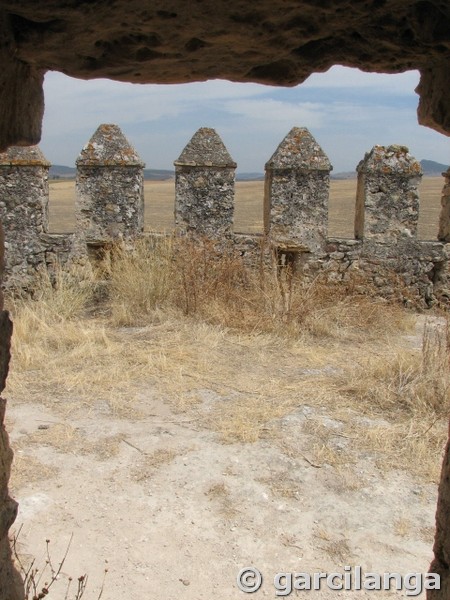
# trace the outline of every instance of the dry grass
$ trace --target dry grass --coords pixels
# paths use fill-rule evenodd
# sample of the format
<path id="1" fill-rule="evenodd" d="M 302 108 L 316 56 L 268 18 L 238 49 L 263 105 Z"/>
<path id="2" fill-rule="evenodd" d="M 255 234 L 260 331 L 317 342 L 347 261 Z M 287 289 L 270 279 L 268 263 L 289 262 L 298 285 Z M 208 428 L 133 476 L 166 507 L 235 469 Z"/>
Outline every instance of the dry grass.
<path id="1" fill-rule="evenodd" d="M 330 532 L 322 528 L 318 528 L 315 532 L 315 537 L 319 540 L 317 545 L 337 564 L 347 564 L 352 557 L 351 551 L 347 539 Z"/>
<path id="2" fill-rule="evenodd" d="M 238 512 L 233 504 L 229 488 L 222 482 L 211 485 L 206 494 L 210 501 L 216 505 L 221 516 L 228 520 L 235 518 Z"/>
<path id="3" fill-rule="evenodd" d="M 356 275 L 344 284 L 331 284 L 321 276 L 311 283 L 306 282 L 290 273 L 288 268 L 279 278 L 276 266 L 258 272 L 245 266 L 232 244 L 163 237 L 140 240 L 133 249 L 117 248 L 112 250 L 108 262 L 112 324 L 117 325 L 141 325 L 160 319 L 162 308 L 166 314 L 175 311 L 223 327 L 252 332 L 270 332 L 280 335 L 346 338 L 353 341 L 370 336 L 379 337 L 392 328 L 406 326 L 405 313 L 397 306 L 372 300 L 370 284 Z M 356 288 L 365 290 L 365 295 L 355 292 Z"/>
<path id="4" fill-rule="evenodd" d="M 406 537 L 410 536 L 413 529 L 413 524 L 410 519 L 404 516 L 401 516 L 396 519 L 394 523 L 394 531 L 398 536 L 402 537 Z"/>
<path id="5" fill-rule="evenodd" d="M 446 432 L 446 424 L 450 411 L 450 340 L 447 320 L 440 323 L 425 321 L 422 352 L 418 353 L 407 349 L 386 349 L 385 354 L 374 357 L 366 356 L 341 379 L 341 390 L 351 406 L 374 421 L 366 426 L 347 423 L 346 432 L 358 448 L 370 447 L 378 456 L 378 466 L 382 468 L 407 469 L 428 480 L 436 481 L 439 477 L 440 465 L 436 458 L 442 453 Z"/>
<path id="6" fill-rule="evenodd" d="M 135 481 L 139 482 L 150 479 L 152 478 L 158 469 L 171 463 L 177 455 L 177 451 L 171 448 L 160 448 L 151 453 L 145 453 L 136 466 L 131 470 L 131 476 Z"/>
<path id="7" fill-rule="evenodd" d="M 423 348 L 420 354 L 408 349 L 396 350 L 386 349 L 383 355 L 365 357 L 355 367 L 349 379 L 347 375 L 342 389 L 347 393 L 356 396 L 362 401 L 372 407 L 373 412 L 377 411 L 381 415 L 388 413 L 426 415 L 431 411 L 437 415 L 448 415 L 450 406 L 450 374 L 449 370 L 450 342 L 447 322 L 443 325 L 431 325 L 426 321 L 423 339 Z"/>
<path id="8" fill-rule="evenodd" d="M 348 495 L 349 492 L 353 492 L 363 489 L 364 483 L 361 478 L 353 469 L 349 469 L 344 466 L 338 465 L 335 470 L 333 480 L 330 484 L 337 494 Z"/>
<path id="9" fill-rule="evenodd" d="M 420 528 L 420 536 L 423 542 L 427 544 L 431 547 L 434 541 L 436 531 L 434 526 L 425 526 Z"/>
<path id="10" fill-rule="evenodd" d="M 163 237 L 147 240 L 138 240 L 134 248 L 117 247 L 112 250 L 109 257 L 109 268 L 111 304 L 111 319 L 113 325 L 142 325 L 148 321 L 149 317 L 154 318 L 158 310 L 168 305 L 167 299 L 172 290 L 171 278 L 172 274 L 173 244 L 171 238 Z"/>
<path id="11" fill-rule="evenodd" d="M 14 329 L 11 372 L 8 381 L 8 390 L 20 399 L 36 395 L 43 404 L 48 404 L 66 413 L 81 407 L 90 410 L 93 403 L 104 401 L 115 414 L 131 414 L 130 392 L 151 375 L 158 375 L 164 370 L 165 356 L 157 352 L 147 352 L 145 343 L 134 345 L 132 341 L 121 336 L 104 321 L 86 316 L 93 290 L 90 280 L 60 272 L 56 283 L 53 287 L 48 279 L 42 279 L 33 299 L 10 299 L 8 303 L 14 319 Z M 133 345 L 133 352 L 128 351 Z"/>
<path id="12" fill-rule="evenodd" d="M 392 414 L 386 413 L 387 424 L 368 428 L 351 426 L 354 448 L 362 451 L 368 450 L 377 457 L 375 463 L 382 473 L 391 470 L 402 470 L 410 472 L 425 481 L 438 482 L 441 466 L 441 458 L 447 436 L 447 428 L 448 418 L 442 416 L 438 421 L 434 412 L 422 417 L 410 416 L 396 417 Z"/>
<path id="13" fill-rule="evenodd" d="M 40 480 L 48 480 L 54 477 L 58 474 L 58 469 L 54 467 L 51 467 L 43 463 L 31 455 L 21 451 L 20 452 L 15 443 L 14 466 L 11 472 L 11 476 L 9 485 L 13 491 L 18 490 L 25 486 Z"/>
<path id="14" fill-rule="evenodd" d="M 105 460 L 118 454 L 121 441 L 123 436 L 119 434 L 112 436 L 108 436 L 97 438 L 93 442 L 86 433 L 68 424 L 60 423 L 50 426 L 48 429 L 40 430 L 22 437 L 15 444 L 16 449 L 27 448 L 31 446 L 49 446 L 60 452 L 67 454 L 84 455 L 91 454 L 101 460 Z"/>
<path id="15" fill-rule="evenodd" d="M 244 396 L 233 399 L 229 399 L 217 404 L 212 412 L 204 420 L 204 424 L 218 432 L 223 443 L 233 443 L 237 442 L 248 443 L 254 442 L 261 438 L 271 421 L 275 420 L 289 413 L 294 407 L 298 406 L 298 401 L 295 397 L 291 400 L 268 396 L 264 394 L 258 394 L 254 396 Z"/>
<path id="16" fill-rule="evenodd" d="M 270 476 L 259 478 L 256 480 L 268 486 L 272 494 L 276 497 L 298 500 L 301 495 L 299 482 L 293 479 L 288 471 L 284 471 L 286 472 L 273 474 Z"/>
<path id="17" fill-rule="evenodd" d="M 174 180 L 168 181 L 146 181 L 144 185 L 145 203 L 145 230 L 172 231 L 174 226 L 174 201 L 175 193 Z M 264 181 L 252 181 L 250 182 L 236 182 L 236 192 L 234 228 L 236 232 L 254 233 L 263 232 L 263 207 Z M 332 180 L 330 187 L 329 220 L 329 236 L 334 237 L 353 237 L 353 228 L 356 192 L 356 179 L 352 180 Z M 50 201 L 49 206 L 50 232 L 72 232 L 75 226 L 75 190 L 74 181 L 50 181 Z M 420 186 L 421 204 L 419 223 L 419 239 L 436 239 L 437 227 L 440 209 L 440 199 L 443 186 L 443 177 L 424 177 Z"/>
<path id="18" fill-rule="evenodd" d="M 18 402 L 32 398 L 67 416 L 73 411 L 103 410 L 128 419 L 140 417 L 139 403 L 153 393 L 170 403 L 175 411 L 194 411 L 198 424 L 216 431 L 224 443 L 252 443 L 263 438 L 280 445 L 289 456 L 307 457 L 309 463 L 331 464 L 337 471 L 356 461 L 359 451 L 373 452 L 380 468 L 406 469 L 435 481 L 444 442 L 450 385 L 448 329 L 427 324 L 422 352 L 407 349 L 401 337 L 412 326 L 412 316 L 400 307 L 356 293 L 355 287 L 324 284 L 318 279 L 310 285 L 288 275 L 280 282 L 269 268 L 263 276 L 247 271 L 231 250 L 208 243 L 195 246 L 189 241 L 162 238 L 151 245 L 140 242 L 132 252 L 115 249 L 106 263 L 109 295 L 101 317 L 91 311 L 96 283 L 92 272 L 65 273 L 57 270 L 53 283 L 44 276 L 32 299 L 9 299 L 14 318 L 13 359 L 7 390 Z M 303 427 L 308 448 L 281 443 L 280 419 L 305 405 L 316 407 L 343 424 L 340 433 L 350 443 L 337 446 L 336 432 L 317 420 L 308 419 Z M 69 449 L 86 442 L 79 432 L 62 431 L 54 447 Z M 38 443 L 50 443 L 58 429 L 38 434 Z M 373 422 L 365 427 L 355 417 L 365 417 Z M 90 448 L 90 452 L 102 455 L 102 449 Z"/>

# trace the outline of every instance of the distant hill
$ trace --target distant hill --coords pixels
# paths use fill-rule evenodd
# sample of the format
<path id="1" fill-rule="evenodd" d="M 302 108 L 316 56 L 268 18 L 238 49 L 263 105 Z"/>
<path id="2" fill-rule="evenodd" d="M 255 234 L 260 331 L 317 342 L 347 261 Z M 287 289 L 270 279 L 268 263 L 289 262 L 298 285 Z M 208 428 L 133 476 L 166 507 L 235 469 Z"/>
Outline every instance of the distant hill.
<path id="1" fill-rule="evenodd" d="M 75 179 L 76 175 L 76 169 L 73 167 L 69 167 L 61 165 L 52 165 L 49 171 L 49 175 L 50 179 Z M 144 169 L 144 178 L 147 180 L 168 180 L 174 178 L 174 171 L 172 170 Z"/>
<path id="2" fill-rule="evenodd" d="M 448 165 L 425 159 L 420 161 L 424 175 L 429 176 L 439 176 L 448 169 Z M 76 169 L 73 167 L 69 167 L 61 165 L 51 165 L 49 175 L 51 179 L 74 179 L 76 175 Z M 161 181 L 173 179 L 175 175 L 174 170 L 154 169 L 144 169 L 144 177 L 146 180 Z M 236 181 L 260 181 L 264 180 L 264 174 L 260 172 L 238 172 L 236 175 Z M 338 180 L 342 180 L 355 179 L 357 175 L 355 170 L 346 172 L 331 173 L 331 179 Z"/>
<path id="3" fill-rule="evenodd" d="M 351 171 L 347 172 L 341 172 L 335 173 L 330 175 L 330 178 L 334 180 L 341 180 L 356 179 L 357 175 L 356 171 Z"/>
<path id="4" fill-rule="evenodd" d="M 157 181 L 174 179 L 176 173 L 172 170 L 166 170 L 148 169 L 144 169 L 144 179 L 147 180 L 159 180 Z"/>
<path id="5" fill-rule="evenodd" d="M 448 166 L 431 160 L 424 159 L 420 161 L 424 176 L 441 176 L 442 173 L 447 170 Z M 356 171 L 351 171 L 347 172 L 340 172 L 331 174 L 331 179 L 340 180 L 355 179 L 357 175 Z"/>
<path id="6" fill-rule="evenodd" d="M 49 170 L 49 175 L 50 179 L 55 179 L 66 178 L 68 179 L 75 178 L 76 173 L 76 169 L 72 167 L 69 167 L 61 165 L 52 165 Z"/>
<path id="7" fill-rule="evenodd" d="M 259 172 L 239 173 L 239 171 L 236 175 L 236 181 L 259 181 L 264 180 L 265 175 Z"/>
<path id="8" fill-rule="evenodd" d="M 424 175 L 431 176 L 436 176 L 441 174 L 448 169 L 448 165 L 444 165 L 444 164 L 429 160 L 424 159 L 420 161 Z"/>
<path id="9" fill-rule="evenodd" d="M 75 179 L 76 175 L 76 168 L 60 165 L 51 165 L 49 172 L 49 177 L 52 179 Z M 173 179 L 175 176 L 174 170 L 154 169 L 144 169 L 144 176 L 145 180 L 156 180 L 161 181 Z M 236 178 L 237 181 L 257 181 L 264 180 L 264 174 L 260 172 L 247 172 L 242 173 L 237 173 Z"/>

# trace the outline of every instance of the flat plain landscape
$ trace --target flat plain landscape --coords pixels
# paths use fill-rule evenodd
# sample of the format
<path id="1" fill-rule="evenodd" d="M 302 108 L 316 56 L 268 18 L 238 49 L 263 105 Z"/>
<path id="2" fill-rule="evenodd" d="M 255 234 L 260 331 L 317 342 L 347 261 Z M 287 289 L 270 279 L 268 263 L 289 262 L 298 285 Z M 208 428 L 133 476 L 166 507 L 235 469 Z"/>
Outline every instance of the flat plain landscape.
<path id="1" fill-rule="evenodd" d="M 173 180 L 167 181 L 146 181 L 144 186 L 145 202 L 145 229 L 157 231 L 172 230 L 174 223 L 174 209 L 175 185 Z M 332 180 L 330 188 L 329 221 L 329 237 L 353 237 L 353 226 L 356 190 L 356 178 L 347 180 Z M 247 233 L 261 232 L 263 227 L 263 210 L 264 182 L 260 181 L 236 182 L 235 231 Z M 75 224 L 74 204 L 75 200 L 75 186 L 73 181 L 50 181 L 50 232 L 73 232 Z M 421 205 L 419 219 L 419 239 L 430 240 L 436 239 L 441 194 L 444 183 L 443 177 L 423 177 L 420 189 Z"/>

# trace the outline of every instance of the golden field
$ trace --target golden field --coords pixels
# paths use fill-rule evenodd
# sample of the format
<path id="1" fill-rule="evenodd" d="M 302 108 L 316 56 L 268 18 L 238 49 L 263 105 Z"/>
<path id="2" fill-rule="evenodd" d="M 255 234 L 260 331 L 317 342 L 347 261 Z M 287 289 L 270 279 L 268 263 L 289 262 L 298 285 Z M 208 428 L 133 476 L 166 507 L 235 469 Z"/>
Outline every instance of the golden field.
<path id="1" fill-rule="evenodd" d="M 174 220 L 174 180 L 167 181 L 145 181 L 145 228 L 149 230 L 160 231 L 173 229 Z M 353 237 L 353 225 L 356 188 L 356 179 L 351 180 L 331 180 L 329 215 L 329 237 Z M 262 231 L 263 223 L 263 205 L 264 181 L 236 182 L 235 227 L 235 231 L 253 233 Z M 58 181 L 50 181 L 50 231 L 60 233 L 73 231 L 75 224 L 74 204 L 75 198 L 75 181 Z M 436 236 L 440 207 L 441 192 L 444 182 L 443 177 L 424 177 L 420 187 L 421 203 L 419 222 L 419 239 L 434 240 Z"/>

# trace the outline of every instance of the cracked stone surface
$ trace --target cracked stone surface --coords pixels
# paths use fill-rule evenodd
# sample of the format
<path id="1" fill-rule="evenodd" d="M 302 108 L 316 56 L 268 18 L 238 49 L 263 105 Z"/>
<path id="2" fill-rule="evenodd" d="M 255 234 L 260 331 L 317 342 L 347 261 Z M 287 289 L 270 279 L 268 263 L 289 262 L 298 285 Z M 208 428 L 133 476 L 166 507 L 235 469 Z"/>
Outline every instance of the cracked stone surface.
<path id="1" fill-rule="evenodd" d="M 412 3 L 405 0 L 270 0 L 262 0 L 256 5 L 248 0 L 206 1 L 195 3 L 131 0 L 77 2 L 57 0 L 38 2 L 31 0 L 3 0 L 0 15 L 0 100 L 3 107 L 0 135 L 0 145 L 34 143 L 39 141 L 43 105 L 42 80 L 46 71 L 54 70 L 85 79 L 104 77 L 116 80 L 144 83 L 177 83 L 218 78 L 290 86 L 302 83 L 312 72 L 322 72 L 337 64 L 378 72 L 396 73 L 417 68 L 421 73 L 419 118 L 421 122 L 442 132 L 450 133 L 450 4 L 445 0 L 424 0 Z"/>
<path id="2" fill-rule="evenodd" d="M 378 72 L 396 73 L 412 69 L 420 70 L 418 118 L 421 123 L 448 135 L 450 131 L 450 7 L 448 0 L 357 0 L 261 0 L 256 4 L 247 0 L 189 2 L 153 0 L 78 1 L 72 0 L 2 0 L 0 12 L 0 151 L 12 145 L 31 145 L 39 142 L 44 108 L 43 79 L 46 71 L 54 70 L 85 79 L 104 77 L 117 80 L 145 83 L 177 83 L 218 78 L 289 86 L 301 83 L 313 72 L 322 72 L 337 64 Z M 7 437 L 2 428 L 0 484 L 2 518 L 0 534 L 0 599 L 16 600 L 23 596 L 10 564 L 7 531 L 15 512 L 7 491 L 10 457 Z M 437 518 L 438 529 L 435 546 L 435 564 L 443 576 L 443 589 L 429 595 L 434 600 L 447 600 L 450 577 L 448 540 L 449 532 L 450 465 L 448 455 L 444 463 Z M 0 339 L 1 369 L 6 375 L 9 352 L 10 325 L 6 325 Z M 3 324 L 8 316 L 2 313 Z"/>

